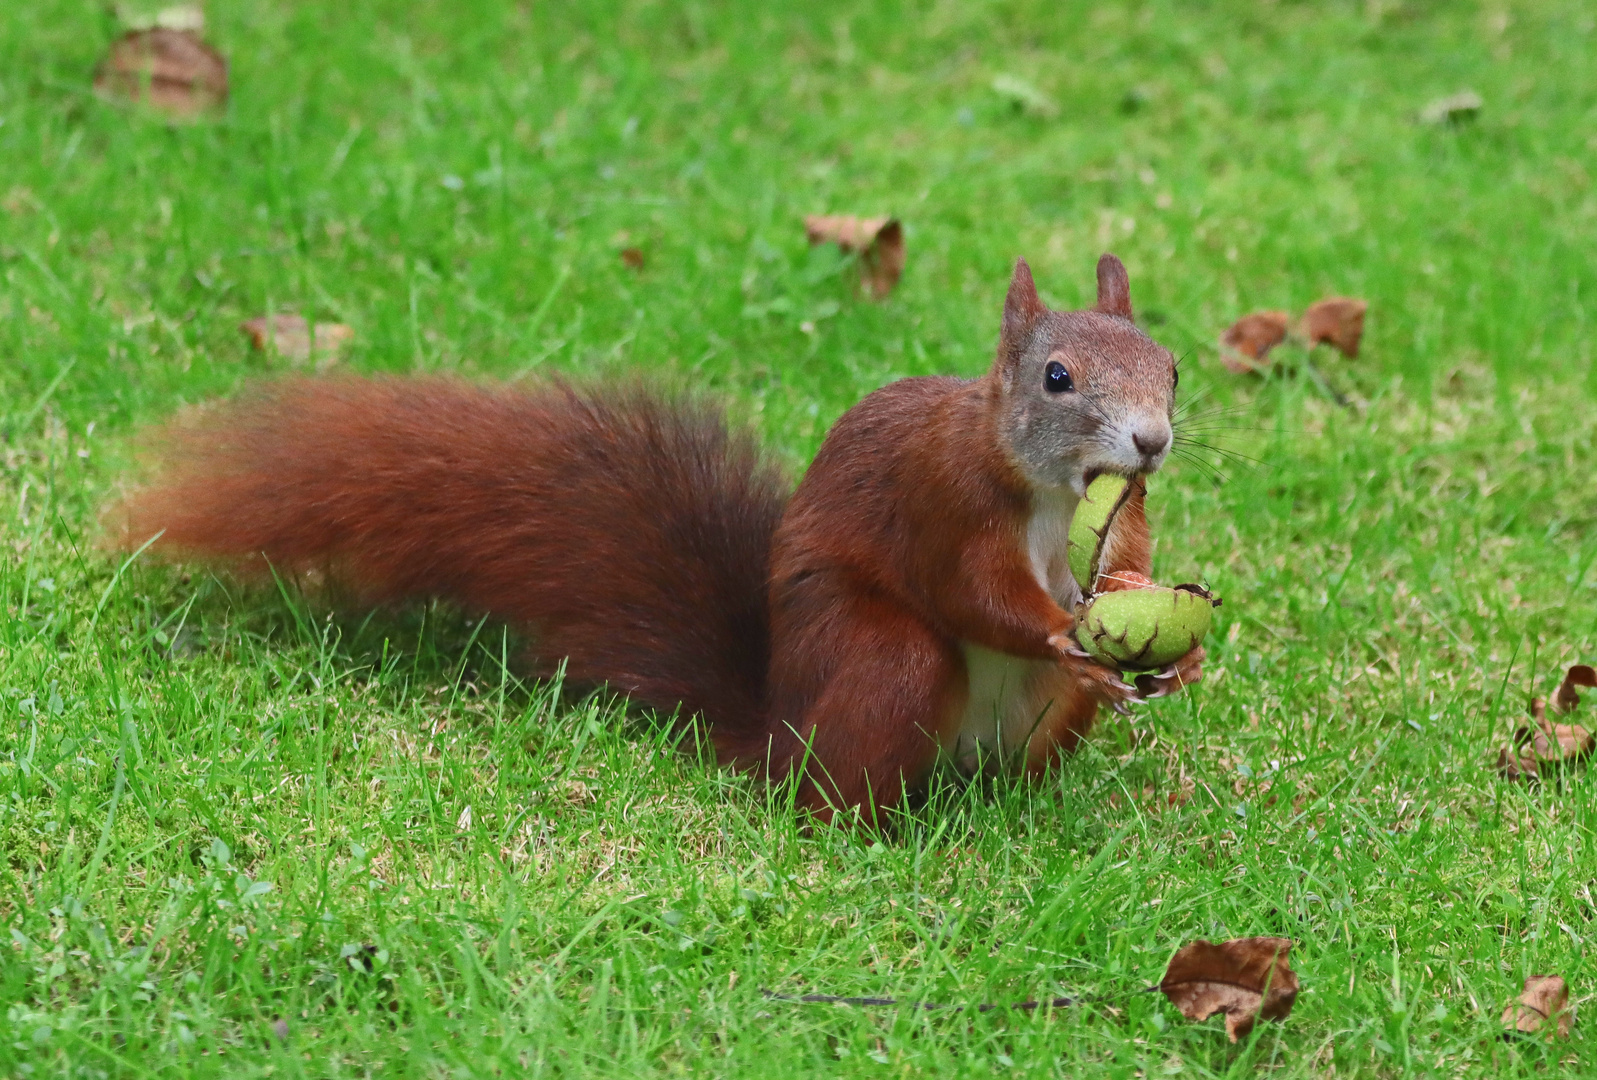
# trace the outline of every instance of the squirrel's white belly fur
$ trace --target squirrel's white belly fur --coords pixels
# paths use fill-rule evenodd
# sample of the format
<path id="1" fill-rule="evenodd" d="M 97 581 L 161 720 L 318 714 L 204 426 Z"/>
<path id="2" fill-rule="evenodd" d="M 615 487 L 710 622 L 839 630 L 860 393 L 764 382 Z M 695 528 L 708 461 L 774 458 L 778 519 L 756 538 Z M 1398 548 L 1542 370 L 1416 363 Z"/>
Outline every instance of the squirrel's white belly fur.
<path id="1" fill-rule="evenodd" d="M 968 642 L 961 643 L 967 671 L 968 694 L 952 756 L 959 771 L 972 775 L 985 758 L 986 768 L 1003 767 L 1023 754 L 1028 741 L 1050 707 L 1053 663 L 1003 653 Z M 1068 568 L 1066 544 L 1069 529 L 1079 498 L 1074 491 L 1065 488 L 1037 494 L 1027 527 L 1026 542 L 1034 576 L 1062 607 L 1072 611 L 1080 599 L 1080 590 Z"/>

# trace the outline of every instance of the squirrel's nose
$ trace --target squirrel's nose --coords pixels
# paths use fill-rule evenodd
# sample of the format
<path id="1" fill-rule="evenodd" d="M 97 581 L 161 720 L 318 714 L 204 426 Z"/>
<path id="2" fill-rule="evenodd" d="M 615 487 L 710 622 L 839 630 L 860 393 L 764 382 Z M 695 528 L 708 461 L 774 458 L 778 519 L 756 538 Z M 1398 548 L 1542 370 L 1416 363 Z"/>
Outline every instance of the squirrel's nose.
<path id="1" fill-rule="evenodd" d="M 1146 458 L 1154 458 L 1164 452 L 1170 444 L 1170 435 L 1168 431 L 1160 430 L 1145 430 L 1133 432 L 1132 441 L 1137 451 Z"/>

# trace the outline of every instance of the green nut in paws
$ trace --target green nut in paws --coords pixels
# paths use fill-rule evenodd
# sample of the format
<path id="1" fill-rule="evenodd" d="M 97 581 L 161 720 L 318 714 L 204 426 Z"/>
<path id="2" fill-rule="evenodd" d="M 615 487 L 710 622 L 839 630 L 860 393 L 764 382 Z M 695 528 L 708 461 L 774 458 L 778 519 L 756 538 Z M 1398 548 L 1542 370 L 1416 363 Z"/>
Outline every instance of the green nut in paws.
<path id="1" fill-rule="evenodd" d="M 1181 585 L 1173 588 L 1159 587 L 1137 588 L 1099 594 L 1078 610 L 1077 638 L 1083 648 L 1101 662 L 1124 669 L 1143 670 L 1163 668 L 1186 654 L 1207 636 L 1218 601 L 1198 585 Z"/>
<path id="2" fill-rule="evenodd" d="M 1132 490 L 1130 479 L 1124 476 L 1105 474 L 1095 478 L 1087 488 L 1075 511 L 1067 538 L 1067 561 L 1072 574 L 1084 593 L 1091 593 L 1097 576 L 1106 538 L 1115 515 L 1125 503 Z"/>

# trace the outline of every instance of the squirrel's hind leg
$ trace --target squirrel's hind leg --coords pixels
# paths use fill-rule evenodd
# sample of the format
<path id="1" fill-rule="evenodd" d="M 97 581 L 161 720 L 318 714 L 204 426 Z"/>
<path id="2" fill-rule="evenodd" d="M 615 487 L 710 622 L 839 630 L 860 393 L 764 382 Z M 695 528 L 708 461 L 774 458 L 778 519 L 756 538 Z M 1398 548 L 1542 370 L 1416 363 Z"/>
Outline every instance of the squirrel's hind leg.
<path id="1" fill-rule="evenodd" d="M 883 824 L 879 812 L 899 806 L 907 793 L 923 785 L 942 751 L 955 737 L 966 692 L 963 662 L 958 651 L 914 617 L 881 596 L 861 596 L 844 587 L 810 578 L 796 606 L 827 609 L 824 618 L 793 619 L 789 625 L 799 628 L 783 640 L 781 613 L 776 622 L 778 663 L 772 668 L 770 723 L 798 735 L 792 769 L 804 762 L 799 803 L 826 821 L 858 811 L 867 823 Z"/>

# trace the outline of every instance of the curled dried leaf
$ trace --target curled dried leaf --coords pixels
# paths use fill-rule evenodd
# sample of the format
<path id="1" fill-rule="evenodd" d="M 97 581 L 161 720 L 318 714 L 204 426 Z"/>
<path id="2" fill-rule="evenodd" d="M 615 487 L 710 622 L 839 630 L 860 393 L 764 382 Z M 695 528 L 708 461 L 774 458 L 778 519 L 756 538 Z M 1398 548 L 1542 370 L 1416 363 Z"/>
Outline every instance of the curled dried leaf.
<path id="1" fill-rule="evenodd" d="M 1586 729 L 1576 725 L 1554 724 L 1548 720 L 1546 700 L 1537 698 L 1530 703 L 1534 724 L 1522 726 L 1515 731 L 1510 746 L 1501 749 L 1498 756 L 1498 770 L 1505 778 L 1531 780 L 1546 774 L 1556 773 L 1568 766 L 1583 762 L 1597 746 L 1597 739 Z"/>
<path id="2" fill-rule="evenodd" d="M 889 217 L 862 218 L 846 215 L 812 215 L 805 218 L 806 233 L 810 244 L 835 243 L 846 253 L 859 253 L 862 285 L 873 298 L 882 299 L 895 287 L 902 274 L 906 259 L 902 226 L 897 219 Z"/>
<path id="3" fill-rule="evenodd" d="M 1537 1033 L 1551 1020 L 1559 1037 L 1569 1037 L 1572 1025 L 1572 1016 L 1568 1008 L 1568 987 L 1563 977 L 1534 975 L 1525 979 L 1523 990 L 1519 998 L 1504 1009 L 1501 1020 L 1510 1033 Z"/>
<path id="4" fill-rule="evenodd" d="M 1311 346 L 1322 343 L 1331 345 L 1350 358 L 1357 358 L 1362 336 L 1364 320 L 1368 305 L 1364 300 L 1345 297 L 1330 297 L 1317 302 L 1306 309 L 1301 322 L 1302 336 Z"/>
<path id="5" fill-rule="evenodd" d="M 144 102 L 174 117 L 192 119 L 225 103 L 228 93 L 227 61 L 193 31 L 157 26 L 127 33 L 113 45 L 95 75 L 95 90 L 104 96 Z"/>
<path id="6" fill-rule="evenodd" d="M 1288 312 L 1272 310 L 1248 314 L 1238 320 L 1221 335 L 1219 342 L 1221 359 L 1228 370 L 1238 374 L 1260 371 L 1268 366 L 1266 359 L 1268 352 L 1287 337 L 1290 320 Z"/>
<path id="7" fill-rule="evenodd" d="M 1563 681 L 1553 696 L 1551 706 L 1554 711 L 1560 713 L 1570 713 L 1580 702 L 1578 687 L 1597 689 L 1597 670 L 1589 665 L 1573 665 L 1567 671 Z"/>
<path id="8" fill-rule="evenodd" d="M 1219 1012 L 1225 1015 L 1228 1036 L 1233 1043 L 1249 1033 L 1258 1018 L 1282 1020 L 1291 1012 L 1299 989 L 1298 979 L 1289 964 L 1290 939 L 1269 936 L 1227 940 L 1218 944 L 1200 939 L 1180 948 L 1171 960 L 1158 988 L 1188 1020 L 1202 1021 Z"/>
<path id="9" fill-rule="evenodd" d="M 633 270 L 640 271 L 644 268 L 646 260 L 643 251 L 637 247 L 625 247 L 620 252 L 620 258 L 624 265 Z"/>
<path id="10" fill-rule="evenodd" d="M 250 338 L 255 349 L 265 352 L 273 352 L 297 367 L 313 360 L 319 369 L 335 362 L 340 352 L 354 338 L 354 331 L 346 325 L 335 323 L 317 323 L 313 326 L 305 317 L 295 314 L 280 313 L 270 316 L 264 316 L 242 322 L 240 327 Z"/>

